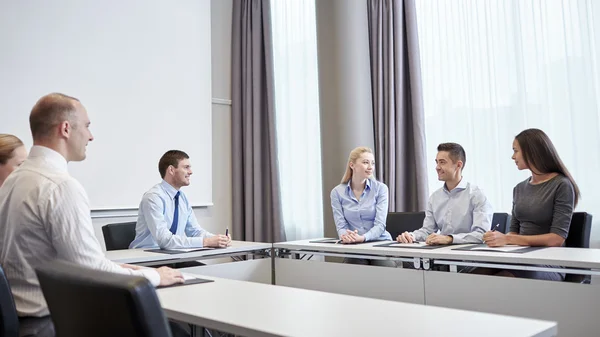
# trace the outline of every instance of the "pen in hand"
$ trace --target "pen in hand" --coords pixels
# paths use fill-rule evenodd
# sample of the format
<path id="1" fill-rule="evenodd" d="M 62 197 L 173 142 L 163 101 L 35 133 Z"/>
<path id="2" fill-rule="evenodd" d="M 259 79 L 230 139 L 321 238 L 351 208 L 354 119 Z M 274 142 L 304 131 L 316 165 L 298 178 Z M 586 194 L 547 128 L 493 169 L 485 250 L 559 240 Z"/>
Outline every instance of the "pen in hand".
<path id="1" fill-rule="evenodd" d="M 497 228 L 498 228 L 500 224 L 498 222 L 491 230 L 491 232 L 495 232 Z M 482 240 L 484 244 L 488 244 L 487 243 L 485 239 L 485 234 L 484 237 Z"/>
<path id="2" fill-rule="evenodd" d="M 229 235 L 228 230 L 228 228 L 226 228 L 226 231 L 225 236 L 228 236 Z"/>

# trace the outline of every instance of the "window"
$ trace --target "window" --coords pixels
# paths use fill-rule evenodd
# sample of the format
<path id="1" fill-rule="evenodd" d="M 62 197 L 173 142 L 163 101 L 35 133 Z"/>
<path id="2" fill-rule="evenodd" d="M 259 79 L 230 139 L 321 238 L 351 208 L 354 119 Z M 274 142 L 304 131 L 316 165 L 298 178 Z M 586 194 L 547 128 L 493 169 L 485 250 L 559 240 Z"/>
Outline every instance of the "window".
<path id="1" fill-rule="evenodd" d="M 316 25 L 315 0 L 271 0 L 274 59 L 276 125 L 284 228 L 288 240 L 297 240 L 323 236 L 322 186 L 320 125 L 318 85 Z"/>
<path id="2" fill-rule="evenodd" d="M 600 63 L 600 4 L 592 0 L 548 1 L 516 0 L 449 0 L 445 1 L 416 1 L 422 66 L 428 157 L 432 165 L 438 143 L 452 141 L 462 144 L 467 154 L 464 176 L 484 189 L 496 211 L 510 212 L 512 207 L 512 187 L 528 176 L 528 172 L 518 172 L 511 158 L 513 137 L 525 128 L 535 127 L 544 130 L 553 141 L 566 165 L 573 175 L 581 190 L 582 197 L 577 210 L 592 213 L 597 223 L 600 218 L 600 180 L 596 177 L 600 169 Z M 430 192 L 441 187 L 434 169 L 430 169 Z M 600 226 L 596 224 L 592 239 L 600 240 Z"/>

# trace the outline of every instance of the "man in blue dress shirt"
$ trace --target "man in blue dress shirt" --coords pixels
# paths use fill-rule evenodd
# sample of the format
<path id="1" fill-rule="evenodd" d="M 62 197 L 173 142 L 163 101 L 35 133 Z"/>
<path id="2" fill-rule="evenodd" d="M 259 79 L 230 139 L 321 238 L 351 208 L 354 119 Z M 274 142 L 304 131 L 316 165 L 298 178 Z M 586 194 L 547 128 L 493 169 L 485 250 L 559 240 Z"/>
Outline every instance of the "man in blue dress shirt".
<path id="1" fill-rule="evenodd" d="M 145 193 L 140 204 L 136 229 L 136 236 L 129 248 L 158 248 L 167 249 L 213 247 L 227 247 L 231 242 L 230 237 L 225 235 L 215 235 L 200 227 L 187 197 L 180 189 L 190 184 L 190 178 L 192 171 L 189 157 L 185 152 L 177 150 L 169 150 L 161 157 L 158 167 L 163 180 Z"/>
<path id="2" fill-rule="evenodd" d="M 413 232 L 404 232 L 397 237 L 397 241 L 402 243 L 423 242 L 432 245 L 463 244 L 470 243 L 482 243 L 483 234 L 491 229 L 493 210 L 491 205 L 481 189 L 467 181 L 461 176 L 466 162 L 466 155 L 462 146 L 455 143 L 443 143 L 438 146 L 438 152 L 436 158 L 436 169 L 439 181 L 444 181 L 444 185 L 430 196 L 426 211 L 423 227 Z"/>

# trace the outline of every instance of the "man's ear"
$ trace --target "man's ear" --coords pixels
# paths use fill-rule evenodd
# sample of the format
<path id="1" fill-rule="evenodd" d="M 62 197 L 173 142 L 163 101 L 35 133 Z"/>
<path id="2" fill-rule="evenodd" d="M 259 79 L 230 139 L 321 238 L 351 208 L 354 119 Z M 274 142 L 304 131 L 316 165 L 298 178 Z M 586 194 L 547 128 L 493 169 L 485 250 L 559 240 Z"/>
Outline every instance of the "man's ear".
<path id="1" fill-rule="evenodd" d="M 58 127 L 59 129 L 59 134 L 63 137 L 68 139 L 70 137 L 72 126 L 69 121 L 64 121 L 60 123 Z"/>
<path id="2" fill-rule="evenodd" d="M 464 165 L 462 161 L 460 160 L 458 160 L 457 163 L 457 167 L 461 169 L 462 169 Z"/>

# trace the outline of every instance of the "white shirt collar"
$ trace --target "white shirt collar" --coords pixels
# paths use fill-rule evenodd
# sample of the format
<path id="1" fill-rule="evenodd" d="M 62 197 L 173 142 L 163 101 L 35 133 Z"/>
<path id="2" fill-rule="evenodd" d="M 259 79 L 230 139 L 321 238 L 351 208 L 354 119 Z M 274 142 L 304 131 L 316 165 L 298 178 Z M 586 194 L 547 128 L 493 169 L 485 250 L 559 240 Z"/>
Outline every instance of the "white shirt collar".
<path id="1" fill-rule="evenodd" d="M 449 193 L 455 191 L 455 190 L 458 191 L 466 189 L 468 186 L 468 181 L 463 177 L 462 176 L 461 180 L 457 186 L 451 191 L 448 190 L 445 183 L 444 183 L 443 187 L 444 191 L 448 192 Z"/>
<path id="2" fill-rule="evenodd" d="M 39 159 L 44 160 L 46 164 L 56 169 L 61 171 L 68 172 L 68 167 L 66 159 L 61 154 L 54 150 L 47 147 L 42 146 L 38 145 L 34 145 L 31 149 L 28 158 L 34 160 Z"/>

